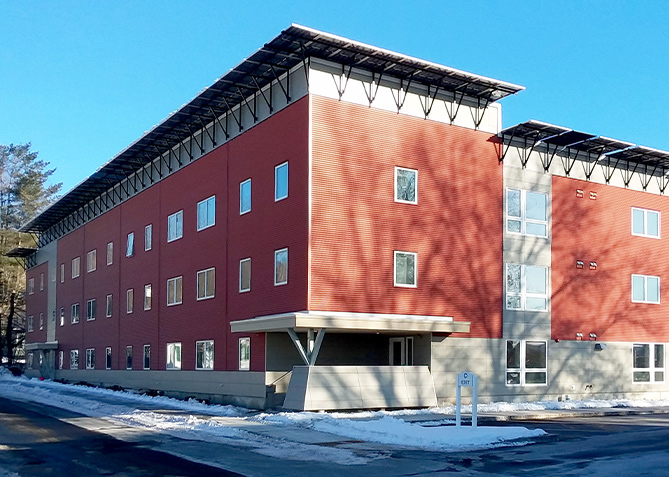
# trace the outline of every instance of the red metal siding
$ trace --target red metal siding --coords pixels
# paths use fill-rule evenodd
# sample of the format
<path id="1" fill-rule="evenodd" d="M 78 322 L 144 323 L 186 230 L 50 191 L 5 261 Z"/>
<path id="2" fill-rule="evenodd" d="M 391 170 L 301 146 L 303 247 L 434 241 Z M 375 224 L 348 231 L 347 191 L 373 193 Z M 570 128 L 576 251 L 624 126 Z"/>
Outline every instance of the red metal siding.
<path id="1" fill-rule="evenodd" d="M 308 173 L 308 101 L 301 100 L 98 218 L 60 239 L 58 243 L 58 264 L 65 263 L 65 281 L 61 284 L 58 277 L 58 307 L 65 306 L 65 325 L 56 329 L 60 347 L 68 357 L 70 349 L 80 350 L 80 367 L 84 368 L 85 348 L 96 348 L 96 369 L 105 369 L 105 347 L 112 346 L 114 369 L 125 369 L 125 346 L 133 346 L 133 369 L 142 369 L 143 344 L 151 344 L 151 369 L 166 369 L 166 343 L 182 342 L 182 369 L 195 370 L 195 341 L 215 340 L 215 370 L 238 370 L 238 337 L 230 333 L 230 321 L 266 314 L 307 309 Z M 274 249 L 289 247 L 289 284 L 278 287 L 273 286 L 273 267 Z M 289 160 L 289 198 L 274 203 L 274 166 Z M 197 232 L 197 203 L 214 195 L 216 199 L 216 224 Z M 215 297 L 197 301 L 197 272 L 214 267 L 215 271 Z M 264 334 L 252 334 L 251 339 L 251 371 L 265 370 Z M 238 293 L 238 263 L 244 257 L 252 257 L 252 292 L 243 294 Z M 239 217 L 239 183 L 251 176 L 253 186 L 252 213 Z M 167 216 L 183 209 L 183 238 L 167 243 Z M 167 279 L 182 275 L 183 301 L 181 305 L 167 307 Z M 97 249 L 97 269 L 86 274 L 86 253 Z M 145 284 L 152 284 L 152 307 L 148 312 L 142 308 Z M 86 301 L 97 299 L 97 318 L 86 322 Z M 71 259 L 81 256 L 81 277 L 71 279 Z M 144 228 L 153 225 L 152 250 L 144 251 Z M 70 306 L 77 301 L 80 305 L 80 323 L 70 324 Z M 134 256 L 125 257 L 127 234 L 134 231 Z M 126 291 L 134 289 L 134 313 L 126 313 Z M 106 246 L 112 240 L 114 244 L 113 265 L 106 266 Z M 105 318 L 106 297 L 113 294 L 113 315 Z"/>
<path id="2" fill-rule="evenodd" d="M 470 337 L 500 337 L 502 301 L 502 170 L 490 134 L 358 106 L 313 96 L 313 175 L 310 309 L 317 310 L 452 316 L 456 321 L 472 321 Z M 393 287 L 393 250 L 418 252 L 417 288 Z M 394 202 L 394 165 L 418 170 L 418 206 Z"/>
<path id="3" fill-rule="evenodd" d="M 598 340 L 633 341 L 669 341 L 669 301 L 666 293 L 669 268 L 665 258 L 669 248 L 666 244 L 669 233 L 666 220 L 669 215 L 669 197 L 566 178 L 552 177 L 552 338 L 576 339 L 576 332 L 583 333 L 583 339 L 588 340 L 590 333 L 595 333 Z M 631 231 L 631 210 L 632 206 L 661 211 L 661 239 L 632 236 Z M 631 274 L 660 276 L 661 304 L 631 303 Z M 576 260 L 584 261 L 583 270 L 576 267 Z M 584 191 L 583 198 L 577 197 L 577 188 Z M 597 263 L 596 270 L 590 270 L 590 261 Z M 590 199 L 590 192 L 596 192 L 596 200 Z"/>
<path id="4" fill-rule="evenodd" d="M 50 278 L 48 275 L 48 264 L 44 263 L 27 271 L 26 276 L 26 298 L 25 296 L 27 314 L 26 317 L 26 343 L 45 342 L 47 337 L 47 322 L 49 318 L 48 309 L 48 281 Z M 28 333 L 28 326 L 27 317 L 33 315 L 33 331 Z M 33 294 L 28 294 L 28 280 L 34 279 L 34 290 Z M 43 317 L 43 329 L 40 331 L 40 313 Z M 43 290 L 40 290 L 40 276 L 43 276 Z"/>

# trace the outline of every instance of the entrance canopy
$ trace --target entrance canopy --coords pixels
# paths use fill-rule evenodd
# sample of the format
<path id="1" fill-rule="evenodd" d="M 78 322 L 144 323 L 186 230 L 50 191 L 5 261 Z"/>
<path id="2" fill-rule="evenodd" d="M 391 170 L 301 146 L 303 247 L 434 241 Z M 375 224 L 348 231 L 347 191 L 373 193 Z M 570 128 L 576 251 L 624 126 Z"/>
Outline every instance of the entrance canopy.
<path id="1" fill-rule="evenodd" d="M 316 329 L 327 329 L 328 333 L 336 332 L 428 333 L 432 332 L 447 333 L 466 333 L 470 331 L 470 322 L 453 321 L 453 317 L 445 317 L 410 315 L 394 314 L 373 314 L 334 312 L 303 311 L 290 313 L 262 316 L 250 319 L 231 322 L 231 332 L 275 332 L 292 330 L 297 331 L 306 331 Z"/>

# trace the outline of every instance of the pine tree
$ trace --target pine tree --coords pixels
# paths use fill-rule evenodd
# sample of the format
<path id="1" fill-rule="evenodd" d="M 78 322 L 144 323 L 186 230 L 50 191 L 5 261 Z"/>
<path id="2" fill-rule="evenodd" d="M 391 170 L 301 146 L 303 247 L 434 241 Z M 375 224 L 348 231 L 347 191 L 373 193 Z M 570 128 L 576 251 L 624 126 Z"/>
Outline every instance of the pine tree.
<path id="1" fill-rule="evenodd" d="M 47 185 L 48 180 L 56 169 L 48 169 L 49 163 L 38 159 L 38 153 L 31 151 L 31 143 L 15 145 L 0 145 L 0 363 L 5 358 L 19 357 L 21 353 L 16 352 L 23 348 L 25 331 L 25 274 L 21 261 L 4 255 L 15 247 L 35 247 L 35 241 L 31 235 L 19 232 L 19 228 L 56 200 L 62 184 Z"/>

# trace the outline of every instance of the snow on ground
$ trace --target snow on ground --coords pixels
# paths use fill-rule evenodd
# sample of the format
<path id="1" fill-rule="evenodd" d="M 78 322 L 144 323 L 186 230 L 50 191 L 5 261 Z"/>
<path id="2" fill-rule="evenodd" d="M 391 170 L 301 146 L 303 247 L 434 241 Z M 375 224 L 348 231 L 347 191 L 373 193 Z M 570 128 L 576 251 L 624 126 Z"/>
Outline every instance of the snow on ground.
<path id="1" fill-rule="evenodd" d="M 456 450 L 525 444 L 546 433 L 539 429 L 531 430 L 518 426 L 479 426 L 476 430 L 469 426 L 455 427 L 452 420 L 445 417 L 456 413 L 453 405 L 420 410 L 368 411 L 345 413 L 284 412 L 276 413 L 254 413 L 244 408 L 232 406 L 207 405 L 194 400 L 184 401 L 163 397 L 152 397 L 129 392 L 63 384 L 22 377 L 15 378 L 5 368 L 0 368 L 0 396 L 17 400 L 26 400 L 58 407 L 92 417 L 102 418 L 115 423 L 181 438 L 223 443 L 249 447 L 262 454 L 302 460 L 324 460 L 353 465 L 365 463 L 369 460 L 343 448 L 298 443 L 282 437 L 282 433 L 272 432 L 278 426 L 303 432 L 316 431 L 333 435 L 333 442 L 342 439 L 436 450 Z M 528 403 L 510 403 L 502 402 L 478 405 L 478 413 L 496 413 L 520 411 L 546 411 L 566 409 L 629 407 L 669 407 L 669 400 L 651 401 L 619 399 L 613 400 L 562 401 L 543 401 Z M 412 416 L 434 417 L 435 419 L 418 423 L 406 422 Z M 471 413 L 471 406 L 463 406 L 463 413 Z"/>

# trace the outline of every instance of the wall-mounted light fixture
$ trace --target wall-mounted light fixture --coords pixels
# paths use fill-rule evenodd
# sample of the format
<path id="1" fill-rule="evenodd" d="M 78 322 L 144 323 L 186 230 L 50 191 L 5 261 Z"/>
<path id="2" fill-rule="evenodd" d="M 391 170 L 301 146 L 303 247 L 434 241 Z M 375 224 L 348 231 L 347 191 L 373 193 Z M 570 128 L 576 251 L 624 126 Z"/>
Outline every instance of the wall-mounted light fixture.
<path id="1" fill-rule="evenodd" d="M 607 345 L 603 343 L 596 343 L 594 346 L 594 351 L 602 351 L 606 349 L 607 347 Z"/>
<path id="2" fill-rule="evenodd" d="M 584 191 L 581 189 L 577 189 L 576 192 L 576 197 L 579 198 L 583 198 L 584 196 Z"/>
<path id="3" fill-rule="evenodd" d="M 579 332 L 577 332 L 576 335 L 576 339 L 578 340 L 582 340 L 583 334 Z"/>
<path id="4" fill-rule="evenodd" d="M 589 334 L 590 340 L 595 340 L 597 339 L 597 335 L 595 333 L 591 333 Z"/>
<path id="5" fill-rule="evenodd" d="M 589 266 L 590 270 L 596 270 L 597 268 L 597 263 L 591 260 Z"/>
<path id="6" fill-rule="evenodd" d="M 579 269 L 583 269 L 584 267 L 584 262 L 581 260 L 577 260 L 576 263 L 576 268 Z"/>

